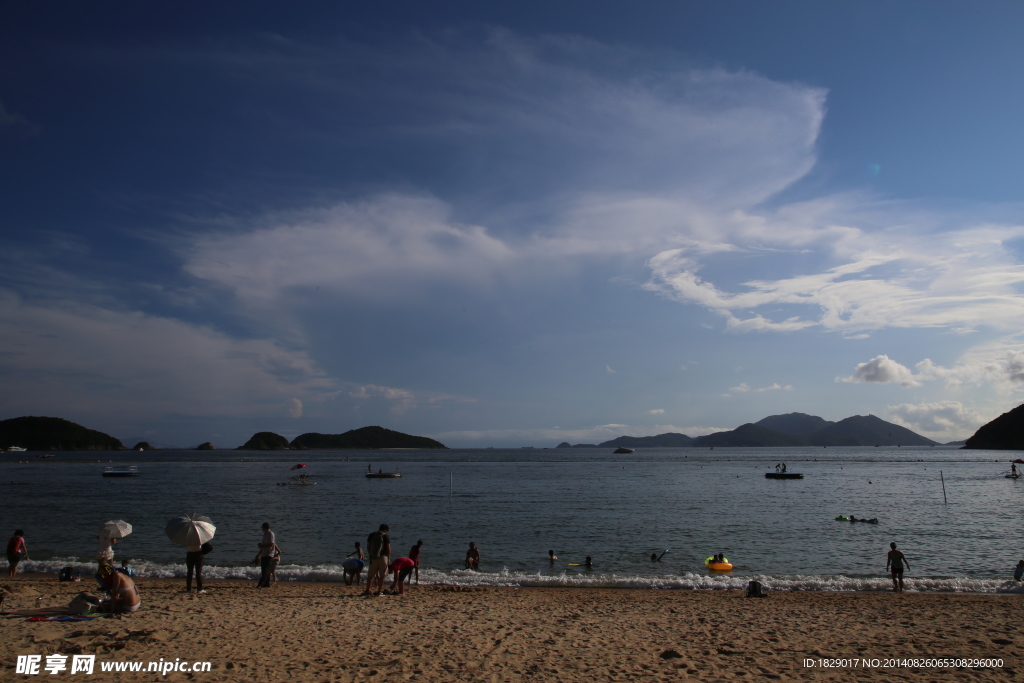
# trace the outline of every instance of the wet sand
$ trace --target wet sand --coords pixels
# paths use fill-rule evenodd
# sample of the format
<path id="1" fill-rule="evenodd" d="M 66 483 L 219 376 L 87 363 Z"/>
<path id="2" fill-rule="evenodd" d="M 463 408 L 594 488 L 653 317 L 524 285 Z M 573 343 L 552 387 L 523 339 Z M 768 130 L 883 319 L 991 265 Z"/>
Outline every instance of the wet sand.
<path id="1" fill-rule="evenodd" d="M 6 680 L 61 680 L 68 675 L 15 676 L 17 654 L 97 654 L 97 673 L 82 680 L 152 681 L 429 681 L 826 680 L 1010 680 L 1019 675 L 1024 636 L 1019 631 L 1024 595 L 996 595 L 790 592 L 752 600 L 735 591 L 708 592 L 593 589 L 512 589 L 412 586 L 404 596 L 362 597 L 359 589 L 335 583 L 287 582 L 265 590 L 254 589 L 252 582 L 208 581 L 208 595 L 183 594 L 183 580 L 140 579 L 143 609 L 132 615 L 78 622 L 28 622 L 25 617 L 0 616 L 0 663 Z M 65 604 L 89 583 L 58 583 L 53 576 L 0 579 L 0 584 L 14 589 L 3 609 Z M 100 673 L 101 661 L 158 661 L 211 661 L 209 673 Z M 882 667 L 886 660 L 896 658 L 1002 658 L 1002 669 Z M 879 659 L 878 667 L 807 668 L 805 658 Z"/>

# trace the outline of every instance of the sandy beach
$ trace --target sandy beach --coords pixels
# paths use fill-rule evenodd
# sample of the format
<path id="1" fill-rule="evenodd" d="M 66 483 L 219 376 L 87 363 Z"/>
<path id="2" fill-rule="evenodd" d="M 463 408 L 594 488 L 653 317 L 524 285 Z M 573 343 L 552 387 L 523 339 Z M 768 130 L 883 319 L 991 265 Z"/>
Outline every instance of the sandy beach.
<path id="1" fill-rule="evenodd" d="M 182 580 L 140 579 L 144 608 L 132 615 L 78 622 L 30 622 L 23 616 L 0 617 L 0 663 L 6 680 L 37 680 L 14 674 L 17 654 L 96 654 L 94 680 L 297 681 L 352 681 L 755 680 L 873 680 L 893 677 L 908 680 L 1009 680 L 1017 675 L 1024 639 L 1018 631 L 1023 597 L 956 594 L 781 592 L 764 599 L 748 599 L 738 592 L 583 589 L 507 589 L 431 586 L 410 587 L 404 596 L 362 597 L 359 589 L 335 583 L 285 582 L 266 590 L 254 590 L 252 582 L 209 581 L 207 595 L 185 595 Z M 89 583 L 58 583 L 52 575 L 0 580 L 9 592 L 4 611 L 65 604 Z M 99 672 L 101 661 L 210 661 L 210 672 L 168 673 Z M 907 667 L 886 659 L 1002 658 L 1002 668 Z M 822 668 L 821 659 L 879 660 L 876 664 Z"/>

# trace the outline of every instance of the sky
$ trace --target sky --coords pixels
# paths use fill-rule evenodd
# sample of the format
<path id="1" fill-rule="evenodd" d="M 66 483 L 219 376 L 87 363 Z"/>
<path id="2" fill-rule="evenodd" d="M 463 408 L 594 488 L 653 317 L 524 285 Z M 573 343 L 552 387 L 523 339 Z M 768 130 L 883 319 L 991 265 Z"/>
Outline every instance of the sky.
<path id="1" fill-rule="evenodd" d="M 871 413 L 941 442 L 967 438 L 980 426 L 1021 403 L 1024 387 L 1024 40 L 1024 4 L 1017 2 L 581 2 L 372 3 L 4 3 L 0 14 L 0 417 L 59 416 L 135 444 L 236 447 L 257 431 L 339 433 L 370 424 L 435 438 L 452 447 L 546 446 L 673 432 L 699 436 L 781 413 L 802 412 L 833 420 Z"/>

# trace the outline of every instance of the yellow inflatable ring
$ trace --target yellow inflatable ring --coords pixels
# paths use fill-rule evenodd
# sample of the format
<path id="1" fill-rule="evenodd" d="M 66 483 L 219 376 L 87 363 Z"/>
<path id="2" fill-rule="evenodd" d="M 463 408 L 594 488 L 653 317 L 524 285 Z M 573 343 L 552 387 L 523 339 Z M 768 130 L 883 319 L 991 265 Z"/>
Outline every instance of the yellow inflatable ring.
<path id="1" fill-rule="evenodd" d="M 705 565 L 710 569 L 714 571 L 729 571 L 733 569 L 733 565 L 729 563 L 728 559 L 723 557 L 723 562 L 718 562 L 714 561 L 714 556 L 706 558 Z"/>

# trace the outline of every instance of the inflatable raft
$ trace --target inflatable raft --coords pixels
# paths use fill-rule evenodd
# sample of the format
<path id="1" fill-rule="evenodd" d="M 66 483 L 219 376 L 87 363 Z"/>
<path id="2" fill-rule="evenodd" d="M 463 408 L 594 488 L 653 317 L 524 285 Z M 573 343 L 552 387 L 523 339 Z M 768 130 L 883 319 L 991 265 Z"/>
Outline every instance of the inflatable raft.
<path id="1" fill-rule="evenodd" d="M 705 560 L 705 564 L 711 571 L 730 571 L 733 569 L 733 565 L 729 562 L 727 558 L 723 558 L 723 561 L 719 562 L 715 561 L 713 555 Z"/>

